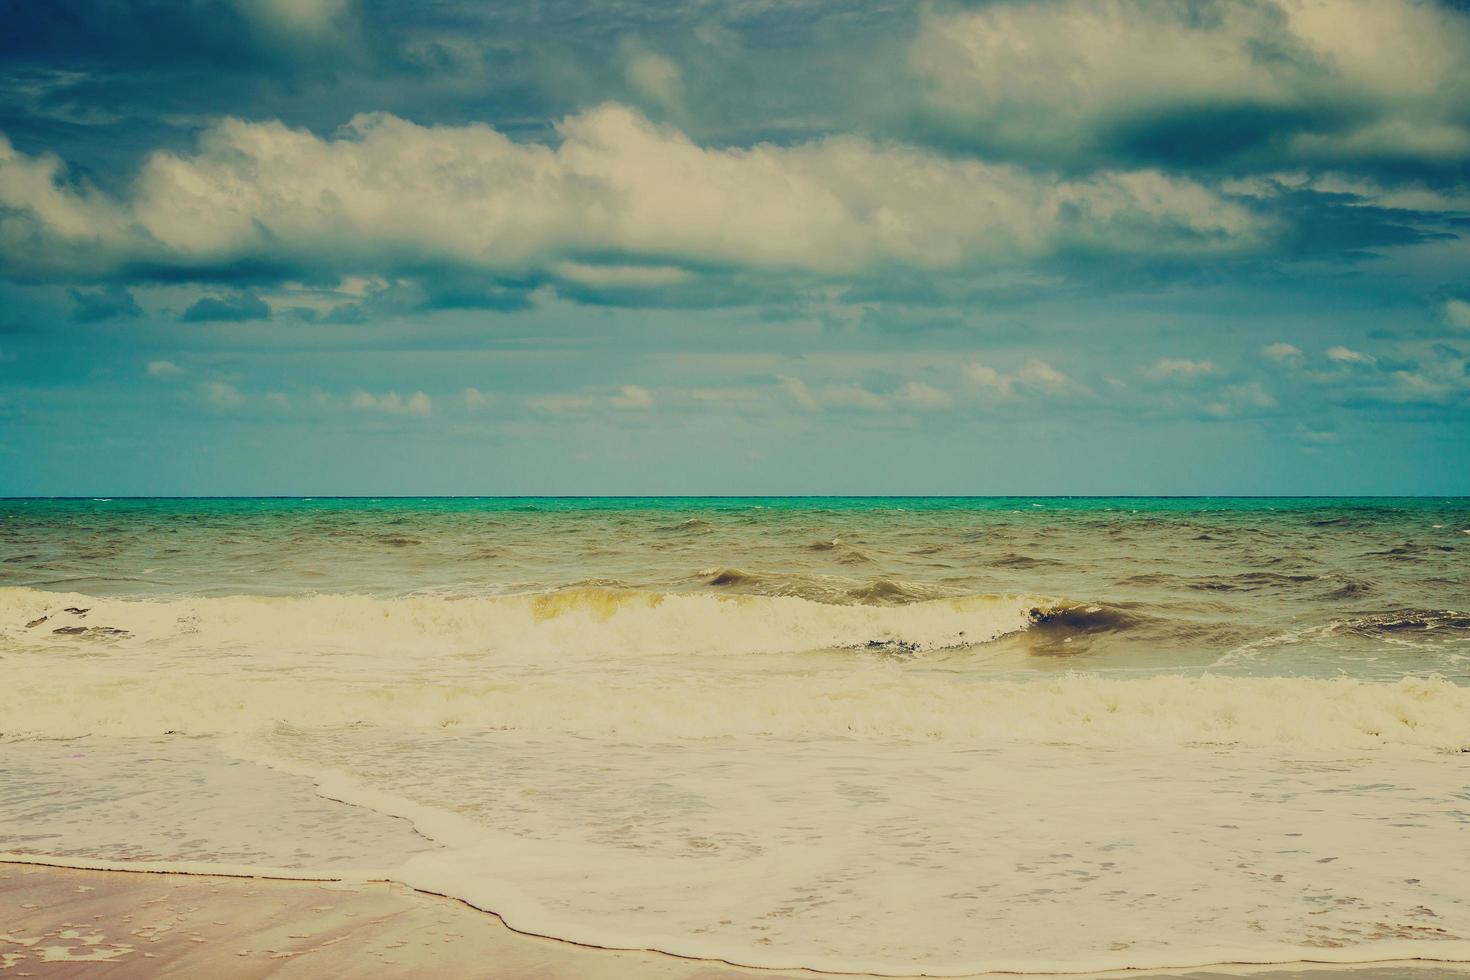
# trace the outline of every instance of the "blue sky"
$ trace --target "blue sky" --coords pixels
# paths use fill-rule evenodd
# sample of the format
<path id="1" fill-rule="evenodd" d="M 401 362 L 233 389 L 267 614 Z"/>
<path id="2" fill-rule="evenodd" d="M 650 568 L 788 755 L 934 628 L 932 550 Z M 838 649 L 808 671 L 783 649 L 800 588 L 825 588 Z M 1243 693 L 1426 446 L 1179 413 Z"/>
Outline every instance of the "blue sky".
<path id="1" fill-rule="evenodd" d="M 785 493 L 1470 493 L 1470 11 L 1460 4 L 1403 0 L 1066 0 L 912 4 L 754 0 L 477 3 L 391 0 L 2 0 L 0 48 L 0 494 Z"/>

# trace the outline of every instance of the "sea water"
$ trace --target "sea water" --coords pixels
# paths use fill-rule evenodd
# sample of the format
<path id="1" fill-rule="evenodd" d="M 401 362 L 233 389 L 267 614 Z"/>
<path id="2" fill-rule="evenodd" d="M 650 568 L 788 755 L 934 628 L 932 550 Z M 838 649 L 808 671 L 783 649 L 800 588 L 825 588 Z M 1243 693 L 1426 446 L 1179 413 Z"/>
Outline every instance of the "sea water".
<path id="1" fill-rule="evenodd" d="M 807 498 L 0 500 L 0 852 L 67 863 L 392 879 L 497 912 L 516 928 L 570 940 L 770 966 L 908 974 L 1184 966 L 1232 961 L 1470 959 L 1470 499 Z"/>

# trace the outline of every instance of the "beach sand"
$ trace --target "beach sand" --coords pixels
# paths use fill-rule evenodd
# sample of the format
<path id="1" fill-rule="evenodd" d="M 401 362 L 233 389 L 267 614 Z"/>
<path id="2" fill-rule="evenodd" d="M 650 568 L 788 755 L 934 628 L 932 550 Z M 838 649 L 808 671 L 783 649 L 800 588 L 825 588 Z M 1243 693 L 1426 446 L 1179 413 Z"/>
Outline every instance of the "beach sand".
<path id="1" fill-rule="evenodd" d="M 369 977 L 502 978 L 646 980 L 742 980 L 746 978 L 819 978 L 822 974 L 755 970 L 646 952 L 604 950 L 515 933 L 495 917 L 454 901 L 389 883 L 312 882 L 196 875 L 87 870 L 0 863 L 0 977 L 131 977 L 292 978 Z M 1442 980 L 1470 978 L 1470 968 L 1406 963 L 1355 967 L 1350 969 L 1300 966 L 1112 974 L 1131 978 L 1208 980 L 1244 976 L 1265 980 L 1321 980 L 1349 976 L 1356 980 Z"/>

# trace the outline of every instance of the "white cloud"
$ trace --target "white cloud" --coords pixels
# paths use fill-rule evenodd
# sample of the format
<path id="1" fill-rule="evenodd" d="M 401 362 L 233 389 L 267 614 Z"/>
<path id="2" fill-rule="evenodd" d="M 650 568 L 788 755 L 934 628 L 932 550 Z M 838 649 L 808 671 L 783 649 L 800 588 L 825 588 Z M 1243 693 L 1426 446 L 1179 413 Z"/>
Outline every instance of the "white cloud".
<path id="1" fill-rule="evenodd" d="M 340 274 L 373 274 L 410 259 L 515 274 L 558 270 L 579 283 L 598 276 L 666 283 L 677 263 L 851 275 L 896 265 L 936 270 L 1015 261 L 1072 246 L 1134 253 L 1243 250 L 1263 243 L 1273 226 L 1250 210 L 1195 183 L 1149 171 L 1106 173 L 1071 180 L 854 137 L 830 137 L 789 146 L 709 149 L 622 106 L 604 105 L 562 120 L 557 145 L 517 143 L 486 125 L 422 126 L 385 114 L 359 115 L 333 139 L 271 123 L 225 119 L 202 133 L 194 153 L 157 152 L 148 159 L 125 197 L 114 198 L 67 177 L 57 157 L 24 155 L 0 137 L 0 215 L 0 259 L 30 274 L 111 270 L 133 261 L 186 268 L 255 260 L 319 265 L 329 259 Z M 565 263 L 568 253 L 620 256 L 599 274 L 594 263 Z"/>
<path id="2" fill-rule="evenodd" d="M 855 409 L 866 411 L 888 411 L 891 405 L 887 399 L 860 386 L 850 385 L 830 385 L 820 390 L 819 399 L 822 404 L 829 407 Z"/>
<path id="3" fill-rule="evenodd" d="M 269 392 L 264 396 L 267 403 L 277 410 L 284 411 L 290 410 L 291 406 L 291 400 L 287 394 L 280 392 Z"/>
<path id="4" fill-rule="evenodd" d="M 1339 345 L 1327 349 L 1325 353 L 1329 360 L 1342 364 L 1358 364 L 1371 365 L 1377 360 L 1371 355 Z"/>
<path id="5" fill-rule="evenodd" d="M 223 382 L 209 382 L 204 385 L 203 390 L 205 397 L 209 403 L 221 408 L 232 409 L 242 407 L 247 401 L 246 397 L 233 385 Z"/>
<path id="6" fill-rule="evenodd" d="M 689 279 L 691 274 L 686 270 L 666 265 L 618 265 L 612 264 L 596 265 L 572 262 L 561 262 L 553 265 L 551 271 L 561 279 L 585 286 L 643 288 L 672 285 Z"/>
<path id="7" fill-rule="evenodd" d="M 654 405 L 654 399 L 651 393 L 645 388 L 635 385 L 624 385 L 619 387 L 617 393 L 609 398 L 609 403 L 615 408 L 637 409 L 649 408 Z"/>
<path id="8" fill-rule="evenodd" d="M 1273 408 L 1278 404 L 1276 398 L 1257 381 L 1244 384 L 1227 386 L 1221 390 L 1217 399 L 1206 406 L 1206 413 L 1218 417 L 1225 417 L 1250 413 Z"/>
<path id="9" fill-rule="evenodd" d="M 1459 330 L 1470 330 L 1470 303 L 1463 299 L 1453 298 L 1446 301 L 1444 305 L 1444 312 L 1446 320 L 1454 327 Z"/>
<path id="10" fill-rule="evenodd" d="M 1015 379 L 1004 375 L 990 366 L 977 362 L 972 362 L 964 366 L 963 375 L 969 383 L 996 398 L 1005 399 L 1012 397 L 1014 392 Z"/>
<path id="11" fill-rule="evenodd" d="M 379 411 L 387 414 L 426 418 L 432 414 L 432 401 L 423 391 L 417 391 L 405 398 L 392 391 L 378 396 L 361 388 L 352 393 L 349 404 L 355 409 L 361 411 Z"/>
<path id="12" fill-rule="evenodd" d="M 1260 353 L 1265 357 L 1276 362 L 1287 364 L 1300 361 L 1304 355 L 1301 349 L 1291 344 L 1283 342 L 1279 342 L 1263 346 Z"/>
<path id="13" fill-rule="evenodd" d="M 1026 385 L 1055 392 L 1064 390 L 1072 386 L 1072 380 L 1066 375 L 1045 362 L 1037 360 L 1029 360 L 1017 373 L 1017 378 Z"/>
<path id="14" fill-rule="evenodd" d="M 1149 375 L 1158 379 L 1181 378 L 1189 379 L 1214 373 L 1217 367 L 1209 360 L 1193 360 L 1178 358 L 1161 358 L 1146 371 Z"/>
<path id="15" fill-rule="evenodd" d="M 981 6 L 932 8 L 924 17 L 910 51 L 910 65 L 922 80 L 925 103 L 937 120 L 962 134 L 1012 148 L 1063 156 L 1096 149 L 1128 125 L 1223 106 L 1247 106 L 1308 120 L 1285 149 L 1304 162 L 1383 156 L 1459 161 L 1470 154 L 1470 136 L 1461 109 L 1470 97 L 1470 18 L 1447 5 L 1417 0 L 1263 0 L 1197 5 L 1168 0 L 1001 0 Z M 1345 118 L 1342 130 L 1323 130 L 1335 118 Z"/>
<path id="16" fill-rule="evenodd" d="M 629 384 L 619 386 L 610 392 L 585 391 L 578 393 L 562 393 L 534 396 L 526 400 L 527 406 L 539 411 L 556 412 L 583 411 L 592 409 L 609 408 L 629 410 L 652 408 L 655 403 L 654 395 L 644 387 Z"/>
<path id="17" fill-rule="evenodd" d="M 881 394 L 857 384 L 835 383 L 813 388 L 800 379 L 781 375 L 778 380 L 797 406 L 808 411 L 827 409 L 841 409 L 871 412 L 888 412 L 900 409 L 935 410 L 943 409 L 952 403 L 951 395 L 941 389 L 920 381 L 908 381 L 888 394 Z"/>
<path id="18" fill-rule="evenodd" d="M 816 410 L 819 406 L 817 400 L 808 387 L 801 379 L 788 376 L 779 376 L 778 379 L 781 385 L 800 408 L 810 411 Z"/>
<path id="19" fill-rule="evenodd" d="M 472 411 L 484 408 L 492 401 L 492 396 L 474 387 L 466 387 L 461 394 L 462 401 L 467 409 Z"/>
<path id="20" fill-rule="evenodd" d="M 903 385 L 895 395 L 898 400 L 918 409 L 939 409 L 950 405 L 951 397 L 947 392 L 922 382 L 910 381 Z"/>
<path id="21" fill-rule="evenodd" d="M 654 102 L 670 108 L 680 108 L 683 102 L 683 78 L 679 66 L 670 58 L 656 53 L 637 51 L 629 57 L 626 69 L 627 79 L 632 88 Z"/>
<path id="22" fill-rule="evenodd" d="M 1034 359 L 1028 361 L 1013 374 L 1004 374 L 994 368 L 979 362 L 968 363 L 962 369 L 962 375 L 969 384 L 991 399 L 1004 400 L 1015 397 L 1020 389 L 1035 394 L 1061 394 L 1080 390 L 1070 377 L 1046 362 Z"/>
<path id="23" fill-rule="evenodd" d="M 176 377 L 185 373 L 183 369 L 170 360 L 154 360 L 147 363 L 146 372 L 149 377 L 161 379 Z"/>

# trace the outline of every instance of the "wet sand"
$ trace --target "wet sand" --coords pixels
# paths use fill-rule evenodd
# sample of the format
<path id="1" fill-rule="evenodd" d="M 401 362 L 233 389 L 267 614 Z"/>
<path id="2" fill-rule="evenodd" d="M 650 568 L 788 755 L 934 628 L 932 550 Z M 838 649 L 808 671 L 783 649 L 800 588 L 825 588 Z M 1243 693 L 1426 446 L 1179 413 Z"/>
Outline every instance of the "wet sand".
<path id="1" fill-rule="evenodd" d="M 477 977 L 501 978 L 647 980 L 746 980 L 750 978 L 821 978 L 823 974 L 748 969 L 648 952 L 603 950 L 513 932 L 495 917 L 455 901 L 387 883 L 313 882 L 92 870 L 0 863 L 0 977 L 89 978 L 191 977 L 233 978 L 434 977 L 438 980 Z M 1301 966 L 1109 974 L 1134 980 L 1201 979 L 1248 976 L 1260 980 L 1397 980 L 1467 980 L 1470 966 L 1401 963 L 1343 968 Z"/>

